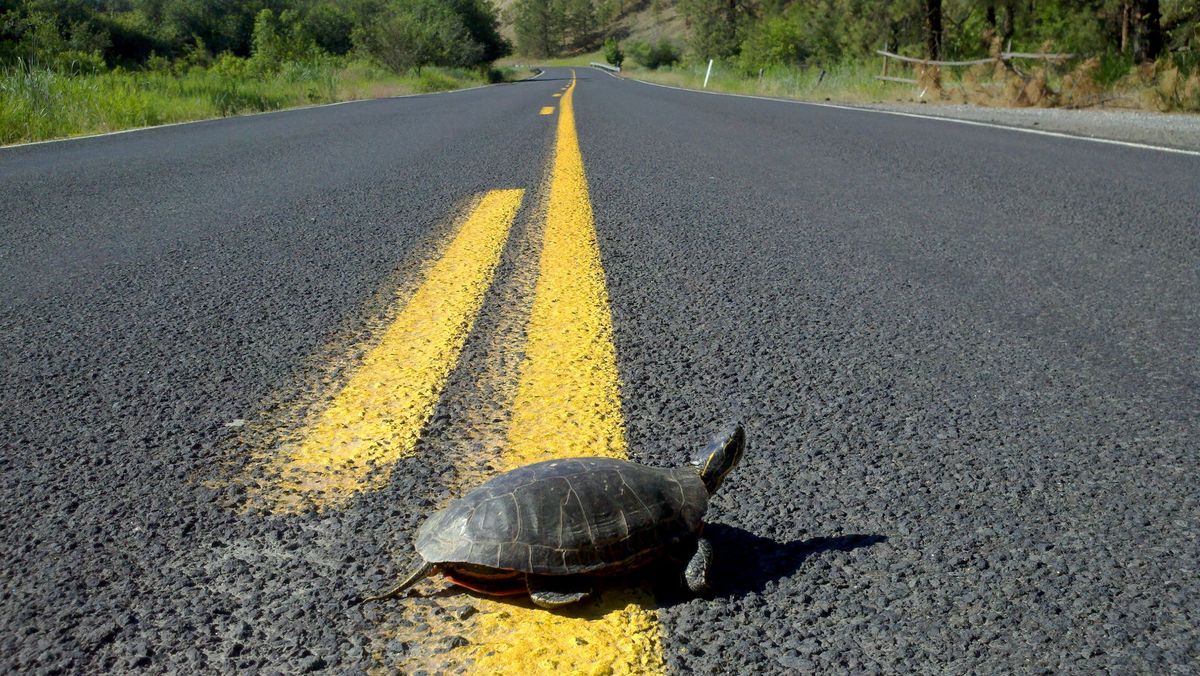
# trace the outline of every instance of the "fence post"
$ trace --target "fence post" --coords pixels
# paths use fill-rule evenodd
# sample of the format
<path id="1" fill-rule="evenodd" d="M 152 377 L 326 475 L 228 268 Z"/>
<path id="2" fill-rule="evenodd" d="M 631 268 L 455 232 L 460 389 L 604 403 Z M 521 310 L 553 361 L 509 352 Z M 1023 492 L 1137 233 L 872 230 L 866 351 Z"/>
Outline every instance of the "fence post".
<path id="1" fill-rule="evenodd" d="M 882 77 L 888 77 L 888 64 L 889 60 L 887 56 L 882 56 Z M 883 51 L 889 51 L 889 46 L 886 42 Z"/>

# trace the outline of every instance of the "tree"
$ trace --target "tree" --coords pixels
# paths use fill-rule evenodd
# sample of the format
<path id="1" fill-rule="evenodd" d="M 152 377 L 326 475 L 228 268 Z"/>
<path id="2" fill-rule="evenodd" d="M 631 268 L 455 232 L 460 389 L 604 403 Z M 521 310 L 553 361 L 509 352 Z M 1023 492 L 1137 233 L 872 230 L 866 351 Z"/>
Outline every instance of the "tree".
<path id="1" fill-rule="evenodd" d="M 561 0 L 563 17 L 564 39 L 572 48 L 579 48 L 594 44 L 597 28 L 596 12 L 592 0 Z"/>
<path id="2" fill-rule="evenodd" d="M 741 38 L 740 24 L 748 16 L 750 8 L 748 0 L 680 0 L 679 7 L 688 24 L 691 50 L 701 59 L 732 57 L 738 52 Z"/>
<path id="3" fill-rule="evenodd" d="M 1134 0 L 1132 4 L 1132 33 L 1131 40 L 1135 59 L 1141 63 L 1153 61 L 1158 58 L 1163 48 L 1163 36 L 1161 26 L 1161 16 L 1159 0 Z"/>
<path id="4" fill-rule="evenodd" d="M 354 14 L 337 3 L 327 0 L 311 7 L 305 15 L 303 21 L 305 31 L 322 51 L 336 55 L 347 54 L 353 46 L 352 34 L 355 23 Z"/>
<path id="5" fill-rule="evenodd" d="M 942 0 L 924 0 L 926 36 L 926 50 L 928 57 L 932 60 L 940 59 L 943 34 L 942 17 Z"/>
<path id="6" fill-rule="evenodd" d="M 563 31 L 566 20 L 563 4 L 559 0 L 516 0 L 510 8 L 510 19 L 516 35 L 517 45 L 521 53 L 531 56 L 540 57 L 555 55 L 561 51 L 563 43 Z"/>
<path id="7" fill-rule="evenodd" d="M 499 32 L 499 18 L 493 5 L 489 0 L 445 0 L 445 4 L 457 15 L 473 41 L 482 46 L 482 53 L 479 58 L 479 62 L 490 63 L 511 53 L 512 46 Z"/>

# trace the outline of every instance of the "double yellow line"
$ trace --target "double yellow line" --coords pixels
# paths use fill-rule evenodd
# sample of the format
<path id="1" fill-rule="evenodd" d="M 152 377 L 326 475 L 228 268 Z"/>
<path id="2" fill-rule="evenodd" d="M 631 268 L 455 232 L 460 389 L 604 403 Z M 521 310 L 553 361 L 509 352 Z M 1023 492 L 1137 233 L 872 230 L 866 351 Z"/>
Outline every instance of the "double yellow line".
<path id="1" fill-rule="evenodd" d="M 500 189 L 482 196 L 420 286 L 331 403 L 305 426 L 296 442 L 283 449 L 270 499 L 280 512 L 311 506 L 326 508 L 341 505 L 359 491 L 381 488 L 397 460 L 412 454 L 459 356 L 492 281 L 525 191 Z M 626 444 L 609 302 L 573 111 L 574 76 L 560 99 L 556 146 L 550 175 L 542 246 L 522 362 L 501 464 L 504 469 L 551 458 L 585 455 L 626 456 Z M 474 598 L 476 612 L 464 623 L 440 628 L 466 637 L 467 641 L 442 657 L 448 670 L 484 673 L 651 673 L 664 671 L 660 628 L 648 592 L 607 592 L 581 616 L 550 613 L 523 605 Z M 429 622 L 431 634 L 439 632 L 438 622 Z"/>

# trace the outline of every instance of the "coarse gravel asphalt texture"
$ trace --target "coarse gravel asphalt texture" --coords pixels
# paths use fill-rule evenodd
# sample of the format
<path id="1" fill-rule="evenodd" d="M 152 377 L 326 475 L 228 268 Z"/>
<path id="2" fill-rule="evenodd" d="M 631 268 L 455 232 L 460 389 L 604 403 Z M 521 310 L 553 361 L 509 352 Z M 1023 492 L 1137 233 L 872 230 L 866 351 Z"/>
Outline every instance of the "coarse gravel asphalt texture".
<path id="1" fill-rule="evenodd" d="M 750 450 L 712 502 L 706 531 L 718 549 L 714 599 L 667 599 L 660 610 L 668 664 L 675 672 L 942 671 L 1192 672 L 1200 657 L 1200 485 L 1196 482 L 1200 436 L 1200 158 L 921 119 L 669 90 L 581 69 L 573 103 L 611 304 L 630 455 L 653 465 L 680 465 L 726 420 L 745 422 Z M 386 489 L 358 496 L 346 509 L 281 516 L 246 508 L 245 468 L 299 401 L 317 402 L 346 377 L 344 355 L 370 341 L 472 196 L 488 189 L 541 186 L 554 139 L 554 116 L 537 115 L 571 75 L 556 68 L 531 81 L 454 93 L 357 103 L 0 150 L 0 364 L 0 505 L 4 584 L 0 599 L 0 671 L 364 671 L 430 648 L 387 640 L 378 610 L 356 604 L 360 594 L 393 581 L 420 519 L 485 465 L 497 442 L 489 394 L 474 387 L 481 370 L 506 368 L 496 346 L 522 337 L 507 308 L 527 302 L 533 199 L 527 200 L 481 315 L 414 457 L 399 462 Z"/>

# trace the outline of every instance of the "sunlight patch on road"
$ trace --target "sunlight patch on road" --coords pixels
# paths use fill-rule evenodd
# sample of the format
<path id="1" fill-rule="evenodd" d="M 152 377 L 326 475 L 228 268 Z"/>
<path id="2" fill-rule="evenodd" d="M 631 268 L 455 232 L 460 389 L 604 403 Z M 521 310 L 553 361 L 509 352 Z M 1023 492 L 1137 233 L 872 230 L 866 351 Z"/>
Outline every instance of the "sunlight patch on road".
<path id="1" fill-rule="evenodd" d="M 527 341 L 505 450 L 500 462 L 502 471 L 542 460 L 583 455 L 627 457 L 609 301 L 573 113 L 574 78 L 561 103 L 538 277 L 527 335 Z M 531 606 L 525 598 L 516 603 L 474 598 L 475 613 L 464 633 L 467 644 L 453 650 L 478 674 L 570 673 L 591 674 L 639 674 L 664 672 L 662 633 L 651 594 L 646 590 L 608 591 L 574 609 L 554 613 Z"/>

